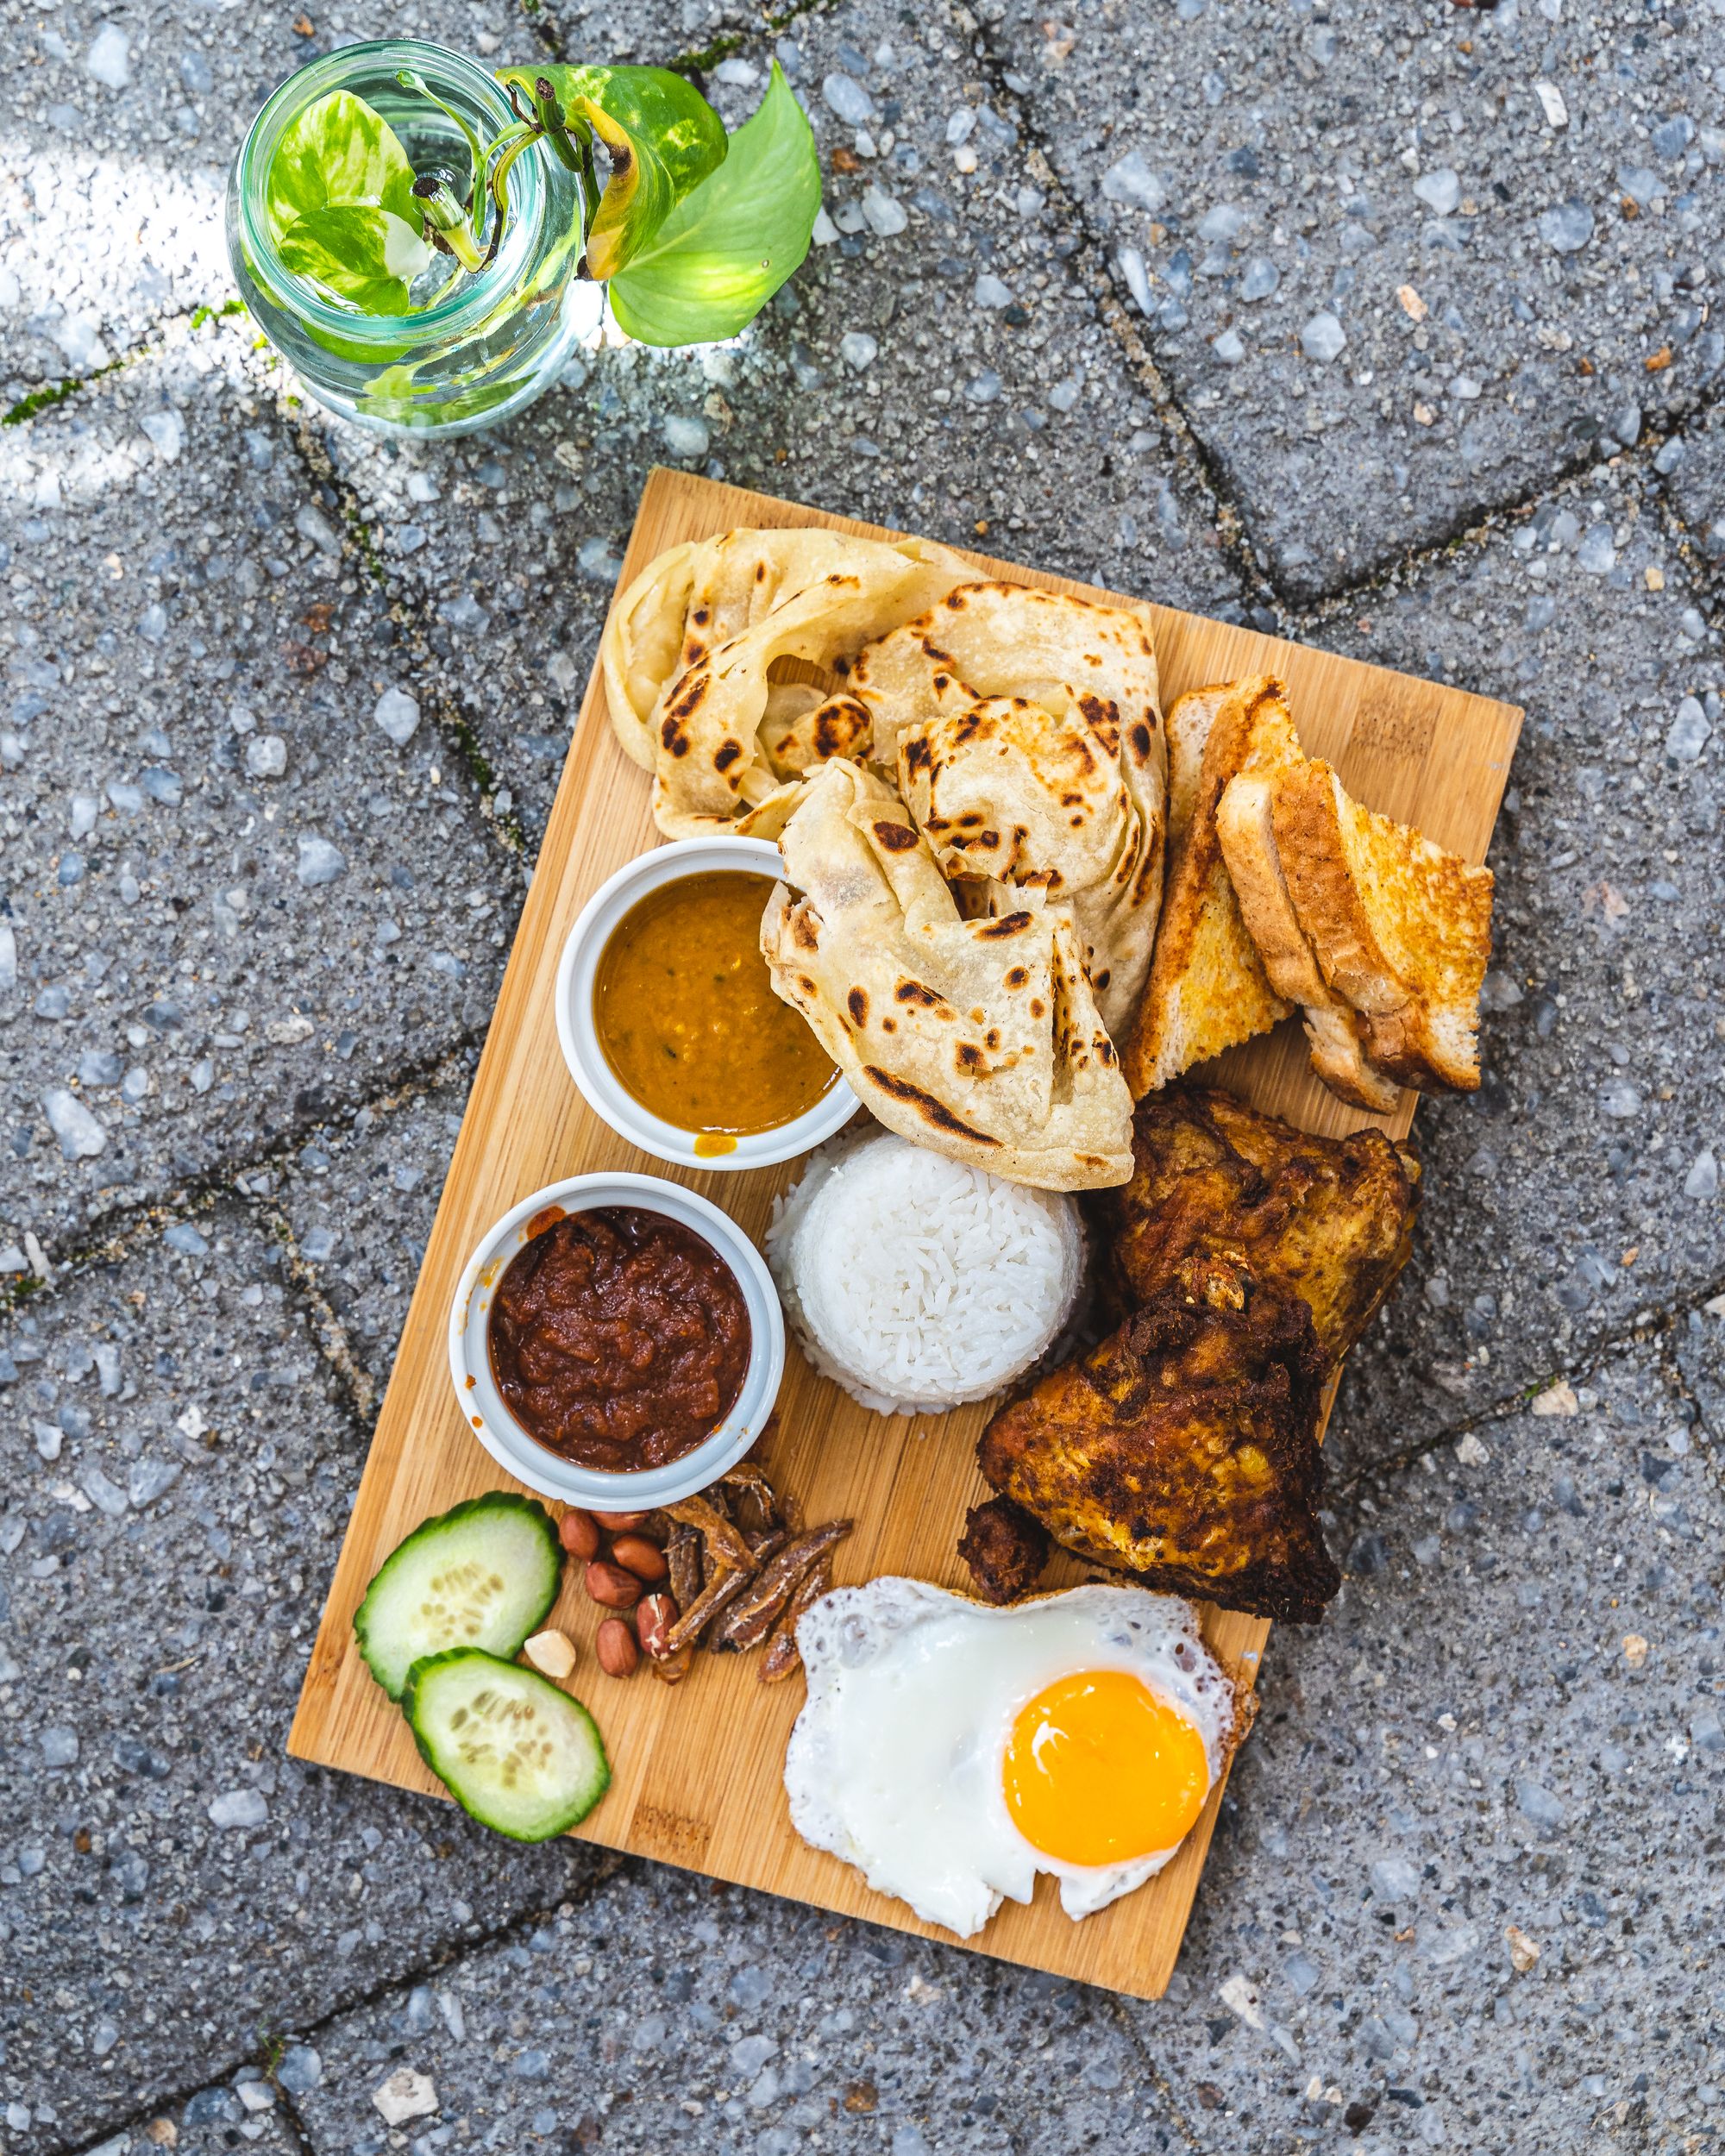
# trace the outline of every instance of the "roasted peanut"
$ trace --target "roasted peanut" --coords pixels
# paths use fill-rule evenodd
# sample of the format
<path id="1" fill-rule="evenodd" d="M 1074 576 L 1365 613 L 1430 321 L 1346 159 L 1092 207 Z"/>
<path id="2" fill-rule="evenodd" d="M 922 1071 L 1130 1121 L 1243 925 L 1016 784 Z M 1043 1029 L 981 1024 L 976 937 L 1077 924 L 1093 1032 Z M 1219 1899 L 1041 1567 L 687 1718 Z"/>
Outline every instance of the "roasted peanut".
<path id="1" fill-rule="evenodd" d="M 647 1511 L 622 1513 L 594 1512 L 591 1516 L 601 1526 L 611 1532 L 621 1532 L 638 1527 L 649 1515 Z"/>
<path id="2" fill-rule="evenodd" d="M 643 1534 L 623 1533 L 613 1537 L 611 1553 L 612 1559 L 645 1582 L 654 1583 L 666 1578 L 668 1567 L 665 1551 Z"/>
<path id="3" fill-rule="evenodd" d="M 630 1677 L 637 1666 L 638 1651 L 635 1637 L 627 1623 L 622 1618 L 612 1617 L 604 1620 L 599 1626 L 595 1640 L 595 1657 L 601 1669 L 610 1677 L 619 1678 Z"/>
<path id="4" fill-rule="evenodd" d="M 559 1523 L 559 1536 L 563 1549 L 569 1554 L 585 1562 L 598 1556 L 600 1541 L 599 1530 L 593 1516 L 584 1510 L 572 1509 L 563 1514 Z"/>
<path id="5" fill-rule="evenodd" d="M 633 1608 L 643 1592 L 643 1583 L 635 1574 L 618 1565 L 601 1560 L 588 1563 L 583 1580 L 588 1597 L 605 1608 L 620 1610 Z"/>
<path id="6" fill-rule="evenodd" d="M 676 1622 L 680 1614 L 677 1603 L 670 1595 L 662 1593 L 649 1593 L 639 1605 L 637 1614 L 637 1628 L 642 1650 L 653 1660 L 668 1659 L 673 1651 L 669 1639 L 670 1629 Z"/>

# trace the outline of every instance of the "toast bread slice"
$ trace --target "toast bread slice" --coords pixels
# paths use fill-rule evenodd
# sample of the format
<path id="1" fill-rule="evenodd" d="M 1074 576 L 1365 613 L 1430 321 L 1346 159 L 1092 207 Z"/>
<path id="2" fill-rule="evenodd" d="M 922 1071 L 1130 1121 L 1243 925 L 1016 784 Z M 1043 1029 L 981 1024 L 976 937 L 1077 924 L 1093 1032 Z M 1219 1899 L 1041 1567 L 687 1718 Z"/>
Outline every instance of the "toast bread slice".
<path id="1" fill-rule="evenodd" d="M 1261 712 L 1268 746 L 1276 737 L 1278 711 L 1286 723 L 1279 685 L 1266 676 L 1192 690 L 1176 699 L 1166 717 L 1169 757 L 1169 873 L 1150 980 L 1124 1045 L 1121 1065 L 1134 1098 L 1161 1087 L 1188 1069 L 1273 1026 L 1292 1009 L 1273 992 L 1239 912 L 1216 830 L 1216 808 L 1223 790 L 1250 758 Z"/>
<path id="2" fill-rule="evenodd" d="M 1300 1006 L 1314 1069 L 1332 1090 L 1355 1105 L 1381 1113 L 1395 1107 L 1400 1087 L 1371 1067 L 1365 1054 L 1365 1023 L 1326 982 L 1289 895 L 1274 837 L 1273 808 L 1276 790 L 1287 774 L 1305 761 L 1287 706 L 1285 688 L 1277 682 L 1279 711 L 1267 707 L 1259 722 L 1258 742 L 1241 770 L 1225 788 L 1216 811 L 1217 834 L 1243 920 L 1275 994 Z"/>
<path id="3" fill-rule="evenodd" d="M 1493 875 L 1463 862 L 1421 834 L 1353 802 L 1330 765 L 1314 759 L 1287 770 L 1274 788 L 1271 818 L 1275 848 L 1295 914 L 1327 984 L 1364 1020 L 1364 1053 L 1379 1070 L 1408 1086 L 1475 1091 L 1479 1082 L 1477 1039 L 1479 992 L 1490 956 Z"/>

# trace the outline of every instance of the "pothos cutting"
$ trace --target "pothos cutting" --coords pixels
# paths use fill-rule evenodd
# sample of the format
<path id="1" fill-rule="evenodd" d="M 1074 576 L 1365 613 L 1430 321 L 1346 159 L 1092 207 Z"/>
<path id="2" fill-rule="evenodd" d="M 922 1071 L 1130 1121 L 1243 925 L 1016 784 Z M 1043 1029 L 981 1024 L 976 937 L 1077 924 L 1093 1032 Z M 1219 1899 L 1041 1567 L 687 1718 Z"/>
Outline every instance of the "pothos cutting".
<path id="1" fill-rule="evenodd" d="M 668 70 L 641 66 L 555 66 L 497 70 L 515 117 L 489 143 L 411 70 L 397 74 L 400 86 L 435 105 L 455 125 L 466 152 L 417 171 L 388 120 L 360 97 L 338 90 L 310 104 L 285 129 L 268 169 L 267 214 L 282 266 L 328 298 L 370 317 L 405 316 L 450 298 L 456 280 L 480 276 L 496 260 L 511 220 L 511 173 L 524 155 L 551 156 L 577 177 L 582 222 L 580 273 L 607 287 L 616 322 L 632 338 L 666 347 L 729 337 L 749 322 L 804 259 L 821 197 L 818 160 L 810 126 L 776 61 L 759 109 L 733 135 L 692 83 Z"/>

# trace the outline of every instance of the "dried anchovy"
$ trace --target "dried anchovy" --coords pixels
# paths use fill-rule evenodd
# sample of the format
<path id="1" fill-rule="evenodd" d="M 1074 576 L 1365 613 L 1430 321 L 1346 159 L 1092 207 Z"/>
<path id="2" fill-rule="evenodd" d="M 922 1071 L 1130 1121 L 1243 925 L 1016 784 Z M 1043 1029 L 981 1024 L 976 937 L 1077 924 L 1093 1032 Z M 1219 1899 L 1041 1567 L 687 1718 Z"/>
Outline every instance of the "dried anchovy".
<path id="1" fill-rule="evenodd" d="M 802 1614 L 831 1589 L 832 1561 L 830 1551 L 823 1552 L 797 1587 L 779 1619 L 758 1668 L 758 1678 L 762 1684 L 780 1682 L 800 1666 L 801 1658 L 796 1638 L 796 1624 Z"/>
<path id="2" fill-rule="evenodd" d="M 685 1645 L 668 1657 L 662 1658 L 649 1658 L 649 1666 L 654 1676 L 664 1683 L 674 1685 L 681 1682 L 687 1674 L 692 1664 L 693 1649 L 689 1645 Z"/>
<path id="3" fill-rule="evenodd" d="M 730 1606 L 721 1621 L 716 1625 L 708 1644 L 713 1651 L 742 1651 L 762 1643 L 804 1574 L 823 1555 L 850 1532 L 853 1522 L 846 1519 L 831 1521 L 785 1545 L 756 1576 L 747 1592 Z"/>
<path id="4" fill-rule="evenodd" d="M 665 1635 L 673 1656 L 685 1645 L 693 1645 L 708 1623 L 746 1589 L 752 1574 L 741 1570 L 721 1571 L 715 1581 L 700 1594 Z"/>
<path id="5" fill-rule="evenodd" d="M 708 1554 L 721 1566 L 747 1574 L 753 1572 L 759 1560 L 735 1525 L 705 1495 L 697 1495 L 665 1507 L 674 1519 L 697 1529 L 706 1537 Z"/>
<path id="6" fill-rule="evenodd" d="M 702 1563 L 703 1539 L 696 1529 L 680 1522 L 673 1524 L 666 1551 L 669 1572 L 669 1591 L 681 1609 L 691 1606 L 698 1598 L 705 1584 Z"/>
<path id="7" fill-rule="evenodd" d="M 762 1480 L 759 1484 L 752 1481 L 738 1487 L 734 1493 L 731 1507 L 737 1524 L 751 1545 L 758 1538 L 775 1529 L 781 1523 L 774 1494 Z"/>

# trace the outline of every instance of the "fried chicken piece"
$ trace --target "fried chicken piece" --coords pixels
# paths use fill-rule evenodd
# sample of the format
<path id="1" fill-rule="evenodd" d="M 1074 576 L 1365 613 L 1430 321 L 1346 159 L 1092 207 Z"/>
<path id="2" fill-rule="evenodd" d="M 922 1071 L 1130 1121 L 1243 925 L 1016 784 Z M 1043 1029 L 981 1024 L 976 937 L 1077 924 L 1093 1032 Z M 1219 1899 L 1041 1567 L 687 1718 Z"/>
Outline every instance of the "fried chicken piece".
<path id="1" fill-rule="evenodd" d="M 957 1552 L 969 1570 L 980 1595 L 997 1606 L 1015 1601 L 1032 1590 L 1049 1557 L 1049 1536 L 1041 1524 L 1006 1497 L 996 1497 L 969 1509 Z"/>
<path id="2" fill-rule="evenodd" d="M 1101 1344 L 1045 1376 L 1027 1396 L 993 1417 L 977 1449 L 983 1476 L 1076 1554 L 1132 1573 L 1152 1586 L 1263 1616 L 1314 1622 L 1340 1583 L 1316 1514 L 1323 1474 L 1316 1433 L 1324 1363 L 1308 1306 L 1293 1291 L 1223 1257 L 1201 1251 Z"/>
<path id="3" fill-rule="evenodd" d="M 1339 1140 L 1313 1136 L 1252 1109 L 1220 1090 L 1183 1085 L 1148 1094 L 1137 1105 L 1133 1124 L 1133 1175 L 1126 1185 L 1098 1195 L 1094 1206 L 1118 1275 L 1106 1288 L 1118 1314 L 1151 1300 L 1173 1280 L 1189 1254 L 1204 1247 L 1241 1262 L 1262 1282 L 1283 1283 L 1309 1305 L 1327 1370 L 1333 1370 L 1361 1335 L 1409 1255 L 1420 1169 L 1413 1155 L 1371 1127 Z"/>

